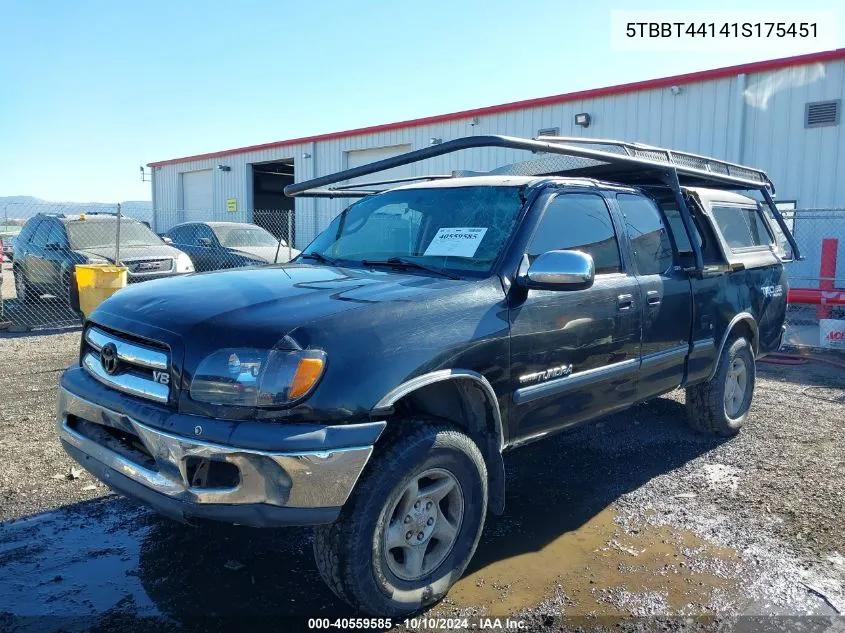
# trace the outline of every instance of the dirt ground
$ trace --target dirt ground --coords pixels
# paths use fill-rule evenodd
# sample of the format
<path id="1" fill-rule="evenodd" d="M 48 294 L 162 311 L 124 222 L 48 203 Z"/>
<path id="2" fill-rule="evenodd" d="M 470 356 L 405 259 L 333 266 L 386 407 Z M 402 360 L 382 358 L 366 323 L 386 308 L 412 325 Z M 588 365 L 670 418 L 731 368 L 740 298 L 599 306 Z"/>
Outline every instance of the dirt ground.
<path id="1" fill-rule="evenodd" d="M 515 451 L 507 455 L 508 493 L 505 516 L 489 516 L 482 541 L 466 575 L 426 617 L 468 618 L 481 629 L 484 617 L 511 617 L 527 630 L 590 629 L 624 630 L 687 629 L 760 630 L 761 622 L 780 630 L 824 630 L 845 607 L 845 371 L 817 361 L 795 366 L 761 364 L 751 419 L 739 437 L 728 440 L 699 436 L 685 428 L 682 391 Z M 309 529 L 260 530 L 223 525 L 183 526 L 109 493 L 61 452 L 53 429 L 57 379 L 63 367 L 75 361 L 79 330 L 53 334 L 0 337 L 0 605 L 0 630 L 180 630 L 211 622 L 237 630 L 272 624 L 283 630 L 307 629 L 307 618 L 356 616 L 322 585 L 312 559 Z"/>

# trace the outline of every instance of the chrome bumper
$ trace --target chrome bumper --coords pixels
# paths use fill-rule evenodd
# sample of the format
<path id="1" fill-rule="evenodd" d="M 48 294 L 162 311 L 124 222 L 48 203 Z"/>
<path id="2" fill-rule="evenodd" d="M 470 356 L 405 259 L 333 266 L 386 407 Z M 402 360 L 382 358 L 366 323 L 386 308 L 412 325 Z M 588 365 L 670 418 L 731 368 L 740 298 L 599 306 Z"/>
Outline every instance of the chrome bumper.
<path id="1" fill-rule="evenodd" d="M 68 452 L 98 478 L 112 486 L 111 478 L 123 477 L 162 497 L 192 506 L 256 504 L 286 508 L 338 508 L 344 504 L 372 453 L 374 446 L 368 446 L 290 453 L 267 452 L 221 445 L 170 434 L 141 423 L 125 415 L 80 398 L 64 388 L 60 388 L 57 416 L 57 428 L 60 438 L 69 447 Z M 73 427 L 79 420 L 136 435 L 154 462 L 155 468 L 131 459 L 107 446 L 108 442 L 98 442 Z M 237 467 L 240 476 L 237 485 L 224 488 L 195 487 L 191 485 L 187 470 L 189 457 L 229 463 Z M 150 494 L 138 495 L 149 502 Z M 132 495 L 124 486 L 114 486 Z M 201 515 L 210 516 L 205 509 Z"/>

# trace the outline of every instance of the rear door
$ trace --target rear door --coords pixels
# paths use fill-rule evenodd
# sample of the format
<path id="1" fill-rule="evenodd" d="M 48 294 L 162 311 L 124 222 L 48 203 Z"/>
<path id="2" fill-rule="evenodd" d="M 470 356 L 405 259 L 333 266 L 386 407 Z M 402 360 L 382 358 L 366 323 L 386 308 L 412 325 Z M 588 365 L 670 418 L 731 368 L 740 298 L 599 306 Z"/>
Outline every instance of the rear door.
<path id="1" fill-rule="evenodd" d="M 63 224 L 57 220 L 52 220 L 46 239 L 46 243 L 41 261 L 43 268 L 44 283 L 51 286 L 59 292 L 64 293 L 67 280 L 62 279 L 62 272 L 70 257 L 68 238 Z"/>
<path id="2" fill-rule="evenodd" d="M 690 339 L 692 315 L 692 295 L 690 281 L 687 275 L 675 261 L 671 240 L 661 212 L 653 201 L 643 195 L 632 193 L 617 193 L 615 199 L 625 225 L 633 268 L 639 282 L 638 299 L 643 308 L 642 335 L 642 359 L 638 381 L 638 399 L 643 399 L 677 388 L 683 380 Z"/>
<path id="3" fill-rule="evenodd" d="M 29 220 L 21 231 L 17 238 L 15 243 L 16 251 L 15 263 L 17 264 L 17 268 L 25 274 L 27 282 L 31 283 L 29 272 L 30 267 L 29 263 L 32 248 L 31 245 L 32 238 L 38 227 L 43 221 L 41 217 L 36 217 Z"/>
<path id="4" fill-rule="evenodd" d="M 45 218 L 38 225 L 31 237 L 23 265 L 26 274 L 26 278 L 29 283 L 42 287 L 50 283 L 49 277 L 46 273 L 47 269 L 45 261 L 46 251 L 46 247 L 51 229 L 56 220 L 50 218 Z"/>
<path id="5" fill-rule="evenodd" d="M 198 243 L 196 224 L 187 224 L 173 228 L 168 234 L 172 241 L 175 247 L 189 255 L 194 265 L 196 271 L 201 271 L 210 270 L 203 265 L 203 250 Z"/>
<path id="6" fill-rule="evenodd" d="M 510 424 L 523 439 L 603 414 L 623 406 L 635 397 L 640 348 L 640 305 L 636 278 L 626 273 L 614 223 L 605 199 L 597 193 L 560 193 L 549 202 L 525 250 L 530 262 L 549 250 L 579 250 L 592 255 L 596 270 L 595 282 L 591 288 L 582 290 L 528 290 L 524 300 L 513 303 L 509 313 L 511 328 L 511 372 L 514 390 Z"/>

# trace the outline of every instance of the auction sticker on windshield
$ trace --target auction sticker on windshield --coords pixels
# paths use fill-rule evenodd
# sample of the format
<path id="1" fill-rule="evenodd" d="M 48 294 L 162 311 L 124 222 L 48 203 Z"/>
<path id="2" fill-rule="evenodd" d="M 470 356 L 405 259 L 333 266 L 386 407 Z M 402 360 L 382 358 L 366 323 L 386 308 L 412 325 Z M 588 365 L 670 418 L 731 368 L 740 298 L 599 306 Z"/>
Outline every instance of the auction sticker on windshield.
<path id="1" fill-rule="evenodd" d="M 439 229 L 424 253 L 424 256 L 444 256 L 473 257 L 486 233 L 487 228 L 451 228 L 445 227 Z"/>

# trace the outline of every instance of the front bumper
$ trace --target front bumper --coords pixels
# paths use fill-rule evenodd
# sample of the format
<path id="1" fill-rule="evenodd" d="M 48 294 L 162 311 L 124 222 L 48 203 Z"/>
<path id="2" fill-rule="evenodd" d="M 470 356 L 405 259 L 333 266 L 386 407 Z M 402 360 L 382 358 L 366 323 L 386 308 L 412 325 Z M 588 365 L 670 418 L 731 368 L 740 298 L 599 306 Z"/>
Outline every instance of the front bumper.
<path id="1" fill-rule="evenodd" d="M 268 526 L 330 523 L 336 519 L 373 451 L 373 445 L 331 447 L 325 444 L 325 438 L 339 437 L 330 430 L 367 426 L 367 435 L 375 441 L 386 423 L 378 422 L 342 427 L 323 427 L 326 432 L 314 434 L 311 426 L 305 435 L 324 439 L 304 450 L 264 450 L 227 445 L 171 433 L 145 423 L 123 411 L 97 404 L 67 389 L 63 378 L 57 410 L 57 430 L 65 450 L 93 475 L 117 491 L 140 500 L 166 515 L 182 521 L 203 518 L 254 526 Z M 206 472 L 222 466 L 228 473 L 237 475 L 223 483 L 196 480 L 197 466 L 205 463 Z M 286 437 L 293 446 L 302 446 L 302 441 L 297 441 L 296 426 L 271 424 L 271 431 Z M 220 421 L 191 416 L 198 433 L 206 423 L 212 425 Z"/>

